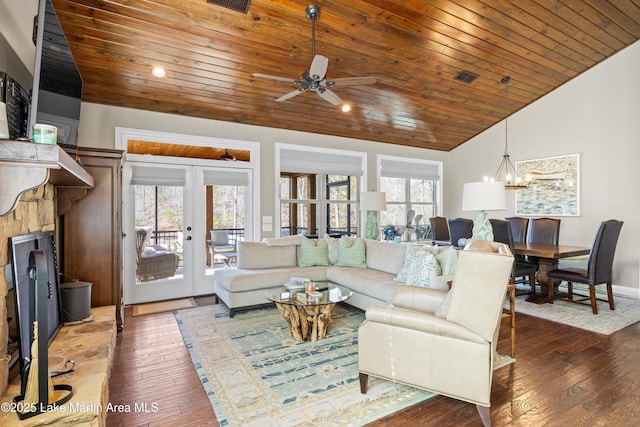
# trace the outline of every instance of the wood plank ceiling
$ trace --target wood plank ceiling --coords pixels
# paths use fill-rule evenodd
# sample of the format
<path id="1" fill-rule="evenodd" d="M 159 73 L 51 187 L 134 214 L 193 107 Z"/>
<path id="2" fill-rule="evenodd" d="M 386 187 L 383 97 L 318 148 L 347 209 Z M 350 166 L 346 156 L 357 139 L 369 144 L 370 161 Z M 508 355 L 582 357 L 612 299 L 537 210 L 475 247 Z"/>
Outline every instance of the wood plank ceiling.
<path id="1" fill-rule="evenodd" d="M 418 1 L 360 0 L 338 1 L 312 0 L 253 0 L 246 14 L 198 0 L 52 0 L 84 80 L 83 101 L 254 125 L 258 125 L 448 151 L 505 118 L 505 96 L 501 78 L 510 75 L 508 111 L 510 115 L 640 39 L 640 0 L 587 1 L 571 0 L 442 0 Z M 310 91 L 279 103 L 274 99 L 297 88 L 292 84 L 252 76 L 255 72 L 297 79 L 311 64 L 311 22 L 304 14 L 310 2 L 322 8 L 316 24 L 316 52 L 329 58 L 327 78 L 375 76 L 375 85 L 332 89 L 353 108 L 347 114 Z M 470 84 L 453 78 L 462 70 L 479 76 Z M 155 78 L 149 73 L 156 64 L 167 68 L 166 78 Z"/>

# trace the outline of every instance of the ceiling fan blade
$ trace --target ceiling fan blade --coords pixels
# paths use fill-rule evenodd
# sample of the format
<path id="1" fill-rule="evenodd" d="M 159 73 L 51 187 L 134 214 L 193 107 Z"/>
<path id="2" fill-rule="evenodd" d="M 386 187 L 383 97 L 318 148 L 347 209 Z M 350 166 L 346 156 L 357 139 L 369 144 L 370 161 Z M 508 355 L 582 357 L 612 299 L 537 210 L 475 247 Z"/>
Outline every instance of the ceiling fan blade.
<path id="1" fill-rule="evenodd" d="M 342 86 L 340 87 L 346 86 L 367 85 L 376 83 L 375 77 L 349 77 L 345 78 L 338 78 L 328 82 L 327 83 L 328 86 L 335 87 Z"/>
<path id="2" fill-rule="evenodd" d="M 294 79 L 283 77 L 275 76 L 266 74 L 258 73 L 251 74 L 255 77 L 265 78 L 275 80 L 287 82 L 292 83 L 296 83 L 296 80 Z"/>
<path id="3" fill-rule="evenodd" d="M 320 97 L 334 105 L 340 105 L 342 102 L 341 98 L 333 92 L 328 89 L 319 89 L 317 92 Z"/>
<path id="4" fill-rule="evenodd" d="M 278 102 L 284 101 L 293 97 L 307 90 L 305 89 L 307 88 L 301 88 L 303 89 L 298 89 L 290 92 L 276 99 Z"/>
<path id="5" fill-rule="evenodd" d="M 328 58 L 321 55 L 316 55 L 313 60 L 310 68 L 309 73 L 311 77 L 316 76 L 319 80 L 325 77 L 326 71 L 328 67 Z"/>

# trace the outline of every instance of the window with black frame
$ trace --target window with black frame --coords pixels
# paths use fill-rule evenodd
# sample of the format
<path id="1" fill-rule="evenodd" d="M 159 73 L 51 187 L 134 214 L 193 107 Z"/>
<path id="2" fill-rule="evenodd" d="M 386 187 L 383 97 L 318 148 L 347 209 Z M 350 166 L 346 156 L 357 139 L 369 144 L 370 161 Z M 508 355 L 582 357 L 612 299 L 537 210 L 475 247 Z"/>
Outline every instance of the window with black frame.
<path id="1" fill-rule="evenodd" d="M 328 234 L 334 237 L 344 235 L 357 235 L 359 219 L 358 201 L 360 178 L 362 174 L 362 156 L 345 154 L 338 155 L 325 150 L 315 151 L 299 150 L 294 148 L 280 149 L 280 169 L 279 192 L 281 236 L 301 234 L 311 237 L 321 237 Z"/>

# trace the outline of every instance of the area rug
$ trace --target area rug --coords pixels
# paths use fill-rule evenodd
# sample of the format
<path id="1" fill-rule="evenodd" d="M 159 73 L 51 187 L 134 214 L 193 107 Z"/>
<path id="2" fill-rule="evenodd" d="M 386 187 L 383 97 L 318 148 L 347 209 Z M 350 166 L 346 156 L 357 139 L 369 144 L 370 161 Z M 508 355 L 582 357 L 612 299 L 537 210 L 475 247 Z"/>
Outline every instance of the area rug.
<path id="1" fill-rule="evenodd" d="M 163 301 L 152 303 L 134 305 L 132 311 L 132 316 L 137 316 L 157 313 L 177 310 L 186 308 L 197 307 L 197 304 L 193 298 L 186 298 L 184 299 L 179 299 L 175 300 Z"/>
<path id="2" fill-rule="evenodd" d="M 516 313 L 521 313 L 561 323 L 598 333 L 608 335 L 639 321 L 640 321 L 640 300 L 616 296 L 614 297 L 615 307 L 614 311 L 609 310 L 608 303 L 598 301 L 598 314 L 594 315 L 590 307 L 555 299 L 554 304 L 538 304 L 526 302 L 527 295 L 516 296 Z"/>
<path id="3" fill-rule="evenodd" d="M 226 308 L 219 304 L 174 312 L 186 345 L 221 426 L 294 426 L 303 425 L 316 426 L 360 426 L 434 396 L 435 394 L 400 384 L 370 377 L 367 395 L 360 394 L 357 365 L 357 329 L 364 319 L 363 312 L 340 305 L 334 309 L 331 327 L 326 337 L 314 343 L 294 341 L 280 313 L 273 307 L 240 312 L 230 319 Z M 507 356 L 500 355 L 495 365 L 503 366 L 514 361 Z"/>

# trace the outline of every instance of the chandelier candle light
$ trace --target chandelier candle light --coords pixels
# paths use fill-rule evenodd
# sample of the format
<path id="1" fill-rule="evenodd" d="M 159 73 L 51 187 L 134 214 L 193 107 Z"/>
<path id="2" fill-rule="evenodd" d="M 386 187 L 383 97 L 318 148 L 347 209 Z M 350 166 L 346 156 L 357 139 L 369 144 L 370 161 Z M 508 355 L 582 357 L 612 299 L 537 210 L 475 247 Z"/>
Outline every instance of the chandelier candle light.
<path id="1" fill-rule="evenodd" d="M 479 182 L 465 183 L 463 189 L 463 194 L 462 211 L 481 211 L 474 223 L 472 239 L 493 241 L 494 237 L 491 224 L 487 217 L 486 211 L 506 209 L 505 186 L 503 182 L 497 182 Z"/>
<path id="2" fill-rule="evenodd" d="M 379 235 L 379 231 L 376 212 L 386 210 L 386 192 L 381 192 L 370 191 L 366 192 L 361 192 L 360 197 L 360 210 L 363 212 L 369 211 L 366 223 L 366 237 L 370 239 L 378 239 Z"/>
<path id="3" fill-rule="evenodd" d="M 508 151 L 508 84 L 510 80 L 510 77 L 503 77 L 501 83 L 505 85 L 505 148 L 503 158 L 495 175 L 494 178 L 485 177 L 483 181 L 489 181 L 491 182 L 500 181 L 504 183 L 504 188 L 508 190 L 515 190 L 527 188 L 531 177 L 527 176 L 525 180 L 518 176 L 516 169 L 510 159 Z"/>

